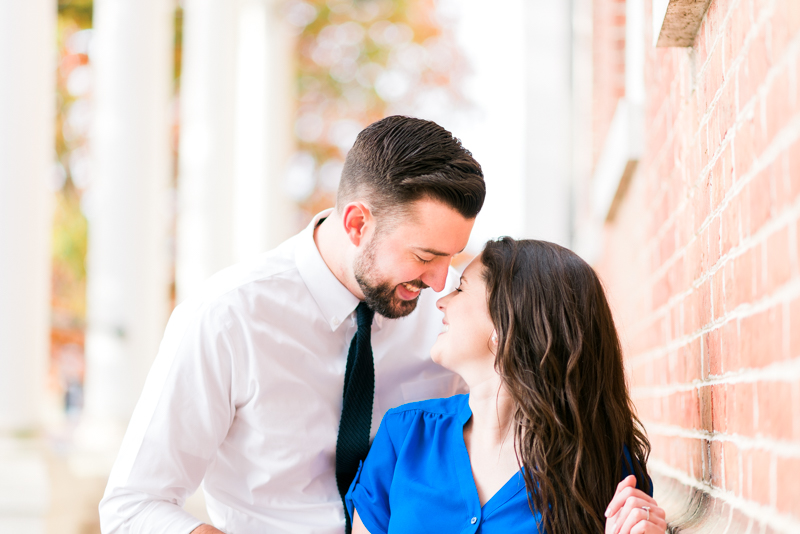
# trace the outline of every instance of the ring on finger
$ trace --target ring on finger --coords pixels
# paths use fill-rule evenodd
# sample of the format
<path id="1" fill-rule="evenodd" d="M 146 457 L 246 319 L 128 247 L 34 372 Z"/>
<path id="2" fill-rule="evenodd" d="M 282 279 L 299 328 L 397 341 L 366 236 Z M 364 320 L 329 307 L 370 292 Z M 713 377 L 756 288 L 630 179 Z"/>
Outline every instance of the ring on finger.
<path id="1" fill-rule="evenodd" d="M 648 506 L 642 506 L 641 508 L 647 512 L 647 516 L 646 521 L 649 521 L 650 519 L 650 507 Z"/>

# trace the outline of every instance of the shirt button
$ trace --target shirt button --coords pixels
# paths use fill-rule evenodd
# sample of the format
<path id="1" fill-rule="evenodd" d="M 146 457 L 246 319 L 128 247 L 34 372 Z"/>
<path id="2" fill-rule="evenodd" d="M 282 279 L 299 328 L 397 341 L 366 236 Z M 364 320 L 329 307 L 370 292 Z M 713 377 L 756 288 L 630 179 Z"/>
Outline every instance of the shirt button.
<path id="1" fill-rule="evenodd" d="M 472 517 L 471 520 L 471 524 L 473 524 L 474 525 L 477 521 L 477 517 Z"/>
<path id="2" fill-rule="evenodd" d="M 333 318 L 332 322 L 334 326 L 338 326 L 340 324 L 340 320 L 337 318 Z"/>

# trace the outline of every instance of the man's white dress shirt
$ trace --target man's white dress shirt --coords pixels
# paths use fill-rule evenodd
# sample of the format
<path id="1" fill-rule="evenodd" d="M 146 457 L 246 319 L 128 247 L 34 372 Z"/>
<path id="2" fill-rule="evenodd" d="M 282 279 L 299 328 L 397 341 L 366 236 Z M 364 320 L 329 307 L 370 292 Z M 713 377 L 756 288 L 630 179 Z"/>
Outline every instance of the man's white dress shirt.
<path id="1" fill-rule="evenodd" d="M 324 211 L 304 231 L 254 260 L 228 268 L 211 278 L 198 295 L 177 306 L 170 319 L 158 354 L 133 415 L 99 509 L 103 533 L 189 533 L 202 523 L 181 508 L 202 481 L 210 516 L 215 526 L 229 534 L 342 534 L 344 522 L 342 504 L 335 481 L 335 450 L 342 405 L 343 379 L 349 345 L 356 330 L 355 309 L 359 301 L 331 273 L 314 245 L 313 230 Z M 439 294 L 424 290 L 416 310 L 406 318 L 392 320 L 376 315 L 371 331 L 375 366 L 375 396 L 372 426 L 373 437 L 385 411 L 402 403 L 451 395 L 461 386 L 459 379 L 430 360 L 429 352 L 441 328 L 442 314 L 434 307 Z M 451 269 L 446 290 L 450 292 L 456 277 Z"/>

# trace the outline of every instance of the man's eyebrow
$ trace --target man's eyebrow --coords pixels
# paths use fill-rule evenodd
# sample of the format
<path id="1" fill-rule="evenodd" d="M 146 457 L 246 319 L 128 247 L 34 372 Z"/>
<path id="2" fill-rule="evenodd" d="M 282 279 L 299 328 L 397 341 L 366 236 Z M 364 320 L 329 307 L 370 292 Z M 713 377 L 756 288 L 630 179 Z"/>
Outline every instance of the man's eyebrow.
<path id="1" fill-rule="evenodd" d="M 437 256 L 443 256 L 441 257 L 451 256 L 451 254 L 444 252 L 439 251 L 432 249 L 425 248 L 421 247 L 413 247 L 417 250 Z M 456 253 L 457 254 L 463 252 L 463 248 L 462 250 Z"/>

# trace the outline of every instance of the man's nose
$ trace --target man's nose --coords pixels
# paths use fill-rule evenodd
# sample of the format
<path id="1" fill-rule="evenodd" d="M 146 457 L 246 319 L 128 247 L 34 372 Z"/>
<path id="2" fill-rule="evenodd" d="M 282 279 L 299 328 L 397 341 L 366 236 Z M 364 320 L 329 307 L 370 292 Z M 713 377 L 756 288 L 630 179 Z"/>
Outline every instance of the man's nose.
<path id="1" fill-rule="evenodd" d="M 435 262 L 437 266 L 433 266 L 422 275 L 421 279 L 424 283 L 432 288 L 436 292 L 440 292 L 444 289 L 450 264 L 449 261 L 441 261 Z"/>

